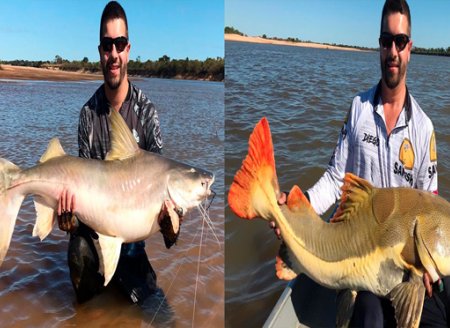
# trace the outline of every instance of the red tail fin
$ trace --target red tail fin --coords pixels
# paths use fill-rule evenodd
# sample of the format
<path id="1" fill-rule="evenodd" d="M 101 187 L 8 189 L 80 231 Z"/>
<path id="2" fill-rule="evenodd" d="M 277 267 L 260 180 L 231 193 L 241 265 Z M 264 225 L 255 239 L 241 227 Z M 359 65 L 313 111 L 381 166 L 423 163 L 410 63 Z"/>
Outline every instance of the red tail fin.
<path id="1" fill-rule="evenodd" d="M 269 124 L 265 116 L 255 127 L 249 139 L 249 146 L 248 153 L 241 167 L 236 174 L 228 195 L 228 202 L 230 207 L 236 215 L 242 218 L 251 219 L 258 215 L 254 205 L 254 199 L 251 197 L 259 197 L 263 195 L 257 192 L 257 188 L 266 182 L 270 182 L 271 188 L 275 193 L 274 197 L 277 197 L 279 190 L 275 167 L 274 153 L 272 139 Z"/>

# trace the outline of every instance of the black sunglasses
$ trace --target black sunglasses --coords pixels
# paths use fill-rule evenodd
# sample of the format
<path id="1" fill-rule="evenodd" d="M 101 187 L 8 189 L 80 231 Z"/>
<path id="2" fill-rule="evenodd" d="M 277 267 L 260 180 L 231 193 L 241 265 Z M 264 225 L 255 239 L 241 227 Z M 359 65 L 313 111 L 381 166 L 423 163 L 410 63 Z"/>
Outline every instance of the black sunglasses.
<path id="1" fill-rule="evenodd" d="M 123 36 L 119 36 L 121 37 L 113 38 L 115 39 L 108 37 L 103 37 L 100 43 L 104 52 L 111 52 L 112 50 L 112 45 L 114 44 L 118 53 L 122 52 L 128 44 L 128 39 Z"/>
<path id="2" fill-rule="evenodd" d="M 409 43 L 410 39 L 408 35 L 404 34 L 399 34 L 393 35 L 389 33 L 385 32 L 382 32 L 380 36 L 379 41 L 380 45 L 385 49 L 391 48 L 392 44 L 392 42 L 395 42 L 396 50 L 399 52 L 403 51 L 407 44 Z"/>

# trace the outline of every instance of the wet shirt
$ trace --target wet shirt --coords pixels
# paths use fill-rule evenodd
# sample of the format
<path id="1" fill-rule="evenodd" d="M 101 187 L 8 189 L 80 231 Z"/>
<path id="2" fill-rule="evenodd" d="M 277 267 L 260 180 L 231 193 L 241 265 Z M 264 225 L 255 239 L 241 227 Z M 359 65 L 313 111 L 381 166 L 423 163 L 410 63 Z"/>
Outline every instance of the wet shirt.
<path id="1" fill-rule="evenodd" d="M 409 187 L 426 190 L 437 193 L 437 158 L 435 137 L 433 125 L 430 120 L 407 90 L 404 107 L 391 134 L 387 135 L 383 105 L 380 96 L 381 82 L 376 86 L 355 97 L 339 137 L 337 145 L 326 171 L 319 181 L 308 191 L 311 203 L 317 213 L 322 214 L 340 198 L 342 184 L 346 172 L 350 172 L 369 181 L 376 187 Z"/>
<path id="2" fill-rule="evenodd" d="M 83 107 L 80 114 L 78 133 L 79 152 L 79 156 L 84 158 L 99 159 L 104 159 L 111 146 L 110 142 L 109 121 L 108 117 L 109 111 L 109 105 L 104 90 L 104 85 L 101 85 L 94 94 Z M 161 153 L 163 148 L 158 116 L 157 112 L 152 102 L 144 95 L 142 91 L 130 82 L 127 96 L 119 111 L 136 140 L 140 148 L 152 152 Z"/>

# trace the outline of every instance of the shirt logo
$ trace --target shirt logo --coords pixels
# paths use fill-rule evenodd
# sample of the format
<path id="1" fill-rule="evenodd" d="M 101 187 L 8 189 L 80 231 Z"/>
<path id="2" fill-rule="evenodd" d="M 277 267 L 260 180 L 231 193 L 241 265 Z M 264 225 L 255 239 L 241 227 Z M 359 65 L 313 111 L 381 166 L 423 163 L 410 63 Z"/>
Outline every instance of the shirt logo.
<path id="1" fill-rule="evenodd" d="M 437 161 L 437 156 L 436 145 L 435 134 L 433 130 L 433 132 L 430 141 L 430 161 L 433 162 Z"/>
<path id="2" fill-rule="evenodd" d="M 367 143 L 372 144 L 378 147 L 379 145 L 379 138 L 367 133 L 364 133 L 364 137 L 363 137 L 362 141 Z"/>
<path id="3" fill-rule="evenodd" d="M 415 157 L 413 148 L 411 143 L 409 139 L 405 138 L 402 143 L 399 150 L 399 159 L 405 169 L 410 170 L 412 170 L 414 166 Z"/>

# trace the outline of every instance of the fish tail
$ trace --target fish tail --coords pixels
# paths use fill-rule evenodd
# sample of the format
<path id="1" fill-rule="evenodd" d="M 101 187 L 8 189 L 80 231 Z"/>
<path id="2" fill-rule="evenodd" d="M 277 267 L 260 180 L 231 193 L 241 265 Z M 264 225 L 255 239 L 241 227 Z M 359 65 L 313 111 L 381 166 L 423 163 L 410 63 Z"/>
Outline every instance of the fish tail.
<path id="1" fill-rule="evenodd" d="M 252 219 L 255 217 L 270 219 L 274 206 L 277 206 L 277 200 L 280 193 L 275 166 L 274 152 L 271 134 L 269 124 L 264 116 L 255 127 L 249 139 L 249 144 L 248 153 L 241 167 L 236 174 L 228 195 L 228 202 L 230 207 L 237 216 L 247 219 Z"/>
<path id="2" fill-rule="evenodd" d="M 16 218 L 23 200 L 24 196 L 10 188 L 13 177 L 20 172 L 20 168 L 7 160 L 0 158 L 0 232 L 0 267 L 8 249 L 14 229 Z"/>

